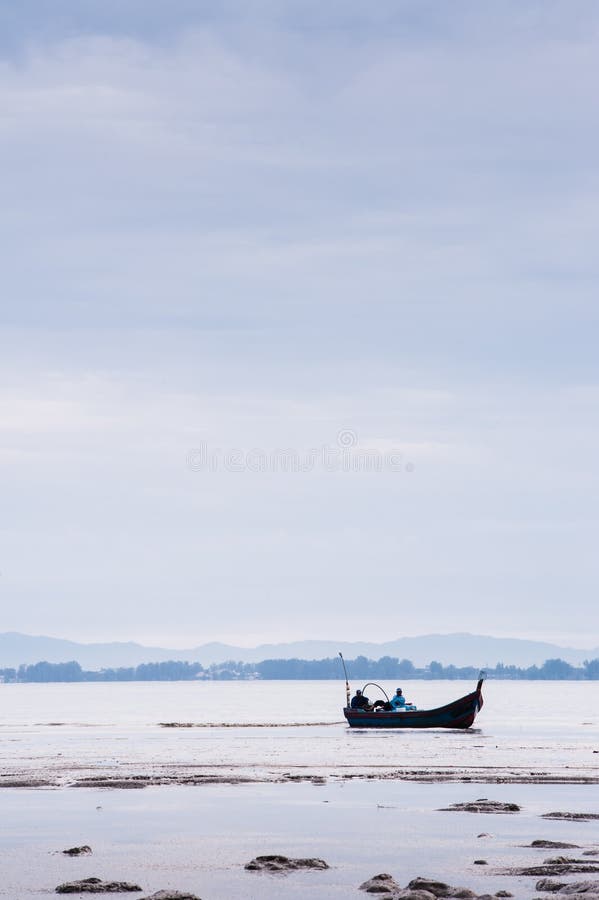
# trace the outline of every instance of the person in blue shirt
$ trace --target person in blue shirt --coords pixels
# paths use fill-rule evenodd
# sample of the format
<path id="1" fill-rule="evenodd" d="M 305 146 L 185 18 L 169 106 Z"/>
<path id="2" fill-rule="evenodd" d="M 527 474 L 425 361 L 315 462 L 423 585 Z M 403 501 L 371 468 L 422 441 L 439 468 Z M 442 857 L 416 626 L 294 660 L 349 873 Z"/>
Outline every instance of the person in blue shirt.
<path id="1" fill-rule="evenodd" d="M 396 688 L 396 694 L 391 698 L 390 703 L 391 708 L 395 711 L 411 711 L 416 710 L 416 706 L 410 703 L 407 703 L 405 699 L 401 688 Z"/>
<path id="2" fill-rule="evenodd" d="M 401 688 L 396 688 L 396 694 L 391 698 L 390 702 L 392 709 L 396 711 L 400 710 L 405 709 L 406 705 L 406 701 Z"/>

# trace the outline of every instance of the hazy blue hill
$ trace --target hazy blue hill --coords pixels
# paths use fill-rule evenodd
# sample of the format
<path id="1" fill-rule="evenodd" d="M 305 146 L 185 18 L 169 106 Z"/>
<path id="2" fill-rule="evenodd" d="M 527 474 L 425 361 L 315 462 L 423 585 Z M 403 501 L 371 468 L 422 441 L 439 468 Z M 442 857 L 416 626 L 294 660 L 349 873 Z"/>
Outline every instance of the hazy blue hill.
<path id="1" fill-rule="evenodd" d="M 0 667 L 16 666 L 25 663 L 29 664 L 44 660 L 50 662 L 64 662 L 76 660 L 85 668 L 96 669 L 104 667 L 137 665 L 144 662 L 172 659 L 176 651 L 147 647 L 131 642 L 95 643 L 87 644 L 44 636 L 35 636 L 12 632 L 0 634 Z M 176 658 L 184 659 L 189 657 L 184 656 Z"/>
<path id="2" fill-rule="evenodd" d="M 317 640 L 261 645 L 255 648 L 240 648 L 219 643 L 208 643 L 195 648 L 183 650 L 143 646 L 133 642 L 94 643 L 86 644 L 55 638 L 10 632 L 0 634 L 0 668 L 35 663 L 39 661 L 57 662 L 78 661 L 85 669 L 97 669 L 106 667 L 135 666 L 145 662 L 177 660 L 209 664 L 233 659 L 245 662 L 256 662 L 271 658 L 319 659 L 336 655 L 340 649 L 348 659 L 361 655 L 374 659 L 387 656 L 410 659 L 419 667 L 435 659 L 445 665 L 495 666 L 499 662 L 509 665 L 528 666 L 542 663 L 549 658 L 560 658 L 578 666 L 584 659 L 599 658 L 599 649 L 580 650 L 541 642 L 466 634 L 432 635 L 402 638 L 382 643 Z"/>
<path id="3" fill-rule="evenodd" d="M 251 662 L 260 661 L 267 658 L 284 658 L 319 659 L 336 654 L 339 650 L 349 659 L 360 655 L 375 659 L 387 655 L 400 658 L 408 658 L 418 666 L 426 665 L 433 659 L 445 664 L 491 666 L 499 662 L 509 665 L 526 666 L 543 663 L 546 659 L 559 657 L 573 664 L 580 664 L 584 659 L 593 658 L 599 654 L 599 649 L 583 650 L 555 645 L 550 643 L 467 634 L 431 635 L 401 638 L 382 643 L 364 642 L 305 641 L 273 645 L 265 644 L 252 649 L 237 650 L 237 656 L 234 648 L 227 648 L 233 657 Z"/>

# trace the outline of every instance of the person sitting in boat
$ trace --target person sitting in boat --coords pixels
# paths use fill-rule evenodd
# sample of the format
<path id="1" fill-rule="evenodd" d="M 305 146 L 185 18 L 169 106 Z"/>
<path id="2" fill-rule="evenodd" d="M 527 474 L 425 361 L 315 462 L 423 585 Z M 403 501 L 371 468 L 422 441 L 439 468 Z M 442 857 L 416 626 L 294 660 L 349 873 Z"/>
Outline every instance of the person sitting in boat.
<path id="1" fill-rule="evenodd" d="M 391 698 L 390 703 L 391 706 L 394 711 L 406 711 L 415 710 L 416 708 L 413 704 L 407 703 L 404 696 L 401 688 L 396 688 L 396 694 Z"/>
<path id="2" fill-rule="evenodd" d="M 398 687 L 394 696 L 391 698 L 390 703 L 394 711 L 404 709 L 406 705 L 406 701 L 401 688 Z"/>
<path id="3" fill-rule="evenodd" d="M 355 696 L 351 700 L 351 709 L 362 709 L 366 710 L 372 708 L 369 699 L 364 695 L 360 689 L 357 689 Z"/>

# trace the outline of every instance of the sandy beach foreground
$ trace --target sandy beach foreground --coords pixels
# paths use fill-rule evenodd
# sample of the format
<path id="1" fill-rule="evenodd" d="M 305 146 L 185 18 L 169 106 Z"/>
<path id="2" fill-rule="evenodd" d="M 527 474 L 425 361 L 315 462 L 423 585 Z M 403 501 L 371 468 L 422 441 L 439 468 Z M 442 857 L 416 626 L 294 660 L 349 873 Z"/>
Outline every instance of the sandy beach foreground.
<path id="1" fill-rule="evenodd" d="M 389 872 L 402 885 L 421 875 L 469 888 L 479 895 L 507 891 L 520 898 L 533 897 L 540 875 L 516 875 L 518 869 L 540 865 L 548 858 L 577 855 L 593 867 L 598 857 L 581 853 L 599 849 L 598 822 L 542 818 L 555 809 L 599 814 L 599 788 L 572 785 L 497 785 L 483 794 L 500 803 L 516 803 L 521 810 L 510 814 L 443 811 L 439 808 L 483 797 L 480 785 L 364 781 L 317 785 L 308 784 L 208 785 L 202 788 L 175 786 L 133 791 L 84 788 L 80 790 L 6 790 L 2 793 L 3 825 L 1 842 L 2 870 L 0 896 L 16 900 L 43 900 L 62 882 L 93 876 L 138 883 L 145 896 L 166 888 L 192 892 L 202 898 L 328 898 L 360 896 L 359 885 L 379 872 Z M 322 857 L 331 868 L 276 876 L 246 871 L 243 866 L 255 856 L 273 852 L 295 857 Z M 576 850 L 555 850 L 530 847 L 534 840 L 563 841 L 579 846 Z M 84 844 L 92 847 L 92 856 L 69 858 L 60 851 Z M 588 874 L 566 876 L 568 881 L 599 877 Z"/>

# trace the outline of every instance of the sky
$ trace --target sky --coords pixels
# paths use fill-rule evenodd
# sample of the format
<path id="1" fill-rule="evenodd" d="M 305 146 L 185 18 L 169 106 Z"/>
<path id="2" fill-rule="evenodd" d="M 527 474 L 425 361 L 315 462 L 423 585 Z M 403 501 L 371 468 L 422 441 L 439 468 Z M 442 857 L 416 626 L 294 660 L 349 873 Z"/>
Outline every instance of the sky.
<path id="1" fill-rule="evenodd" d="M 599 645 L 597 292 L 599 204 L 599 6 L 594 2 L 376 0 L 193 2 L 189 0 L 0 0 L 0 129 L 2 274 L 0 304 L 0 629 L 85 640 L 130 640 L 181 648 L 219 639 L 242 645 L 309 638 L 388 640 L 404 635 L 462 631 L 548 640 L 583 648 Z"/>

